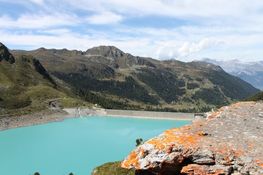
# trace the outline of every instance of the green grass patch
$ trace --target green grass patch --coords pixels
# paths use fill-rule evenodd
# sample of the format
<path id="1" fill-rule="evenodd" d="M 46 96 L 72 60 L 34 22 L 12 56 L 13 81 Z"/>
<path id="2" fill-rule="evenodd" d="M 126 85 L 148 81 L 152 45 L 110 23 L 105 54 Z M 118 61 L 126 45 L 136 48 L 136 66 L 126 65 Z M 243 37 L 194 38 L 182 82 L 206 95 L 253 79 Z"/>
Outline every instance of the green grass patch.
<path id="1" fill-rule="evenodd" d="M 114 162 L 106 163 L 94 169 L 92 175 L 135 175 L 135 170 L 130 170 L 122 168 L 121 168 L 120 164 L 122 163 L 119 161 L 118 162 Z"/>

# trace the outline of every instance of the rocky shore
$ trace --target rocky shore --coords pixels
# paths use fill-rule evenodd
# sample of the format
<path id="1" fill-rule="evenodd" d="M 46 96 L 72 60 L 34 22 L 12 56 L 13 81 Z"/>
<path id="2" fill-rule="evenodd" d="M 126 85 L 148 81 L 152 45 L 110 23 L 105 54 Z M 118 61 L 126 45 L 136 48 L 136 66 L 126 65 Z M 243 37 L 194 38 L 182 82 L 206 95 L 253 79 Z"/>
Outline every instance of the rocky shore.
<path id="1" fill-rule="evenodd" d="M 46 110 L 37 113 L 20 116 L 5 116 L 0 118 L 0 131 L 14 128 L 30 126 L 42 124 L 52 122 L 61 121 L 68 118 L 72 118 L 76 116 L 74 116 L 70 115 L 66 112 L 62 110 Z"/>
<path id="2" fill-rule="evenodd" d="M 66 119 L 83 117 L 93 115 L 104 115 L 106 114 L 103 109 L 99 109 L 79 108 L 73 108 L 57 109 L 58 108 L 54 109 L 46 110 L 31 114 L 20 116 L 6 116 L 0 117 L 0 131 L 9 129 L 14 128 L 30 126 L 48 123 L 53 122 L 57 122 L 62 121 Z"/>
<path id="3" fill-rule="evenodd" d="M 97 108 L 81 108 L 74 108 L 54 109 L 47 110 L 32 114 L 20 116 L 4 116 L 0 117 L 0 131 L 9 129 L 14 128 L 29 126 L 43 124 L 53 122 L 63 121 L 65 119 L 82 117 L 93 116 L 97 116 L 120 117 L 131 117 L 135 118 L 154 119 L 177 120 L 193 120 L 194 116 L 190 113 L 184 113 L 162 112 L 141 111 L 123 110 L 112 110 Z"/>
<path id="4" fill-rule="evenodd" d="M 190 125 L 165 131 L 164 133 L 154 138 L 149 140 L 131 152 L 121 165 L 124 168 L 136 170 L 136 174 L 147 174 L 170 175 L 174 174 L 195 175 L 227 175 L 231 174 L 240 175 L 262 175 L 263 173 L 263 112 L 263 103 L 249 102 L 241 102 L 222 108 L 215 112 L 208 114 L 207 119 L 202 119 L 196 120 Z"/>

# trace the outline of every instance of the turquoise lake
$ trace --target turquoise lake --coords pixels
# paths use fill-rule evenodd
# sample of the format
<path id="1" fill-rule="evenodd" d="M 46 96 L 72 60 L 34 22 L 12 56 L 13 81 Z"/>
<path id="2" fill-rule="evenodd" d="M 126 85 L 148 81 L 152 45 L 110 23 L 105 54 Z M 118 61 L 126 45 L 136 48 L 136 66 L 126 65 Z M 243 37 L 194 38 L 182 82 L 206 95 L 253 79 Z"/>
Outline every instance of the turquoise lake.
<path id="1" fill-rule="evenodd" d="M 190 121 L 140 119 L 128 118 L 104 117 L 86 117 L 88 118 L 69 119 L 62 122 L 56 122 L 47 124 L 28 127 L 13 129 L 0 132 L 0 175 L 31 175 L 36 171 L 43 175 L 67 175 L 72 172 L 76 175 L 91 175 L 93 168 L 106 162 L 121 160 L 128 155 L 131 150 L 135 148 L 135 140 L 138 138 L 148 139 L 161 133 L 165 130 L 170 128 L 179 127 L 190 123 Z"/>

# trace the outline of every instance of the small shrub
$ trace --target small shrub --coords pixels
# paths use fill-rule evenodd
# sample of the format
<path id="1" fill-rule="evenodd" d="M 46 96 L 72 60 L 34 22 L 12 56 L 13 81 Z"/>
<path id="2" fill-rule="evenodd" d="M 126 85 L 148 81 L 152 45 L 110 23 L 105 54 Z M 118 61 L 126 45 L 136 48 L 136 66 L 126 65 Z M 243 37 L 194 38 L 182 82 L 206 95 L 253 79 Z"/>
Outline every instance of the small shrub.
<path id="1" fill-rule="evenodd" d="M 143 144 L 143 139 L 142 138 L 138 138 L 137 140 L 136 138 L 136 147 L 137 147 Z"/>

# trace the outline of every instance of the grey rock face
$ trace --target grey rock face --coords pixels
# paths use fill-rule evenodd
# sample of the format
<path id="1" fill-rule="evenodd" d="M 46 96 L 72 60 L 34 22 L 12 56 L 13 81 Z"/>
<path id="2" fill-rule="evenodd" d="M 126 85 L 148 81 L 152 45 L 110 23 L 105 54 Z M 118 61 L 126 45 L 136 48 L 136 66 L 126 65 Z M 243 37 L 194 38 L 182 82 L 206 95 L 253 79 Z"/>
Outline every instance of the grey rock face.
<path id="1" fill-rule="evenodd" d="M 0 63 L 3 59 L 4 60 L 12 64 L 15 63 L 15 59 L 12 54 L 11 55 L 6 46 L 1 43 L 0 44 Z"/>
<path id="2" fill-rule="evenodd" d="M 195 120 L 192 125 L 171 129 L 166 131 L 162 134 L 146 142 L 134 150 L 122 163 L 122 168 L 135 168 L 139 175 L 141 171 L 153 173 L 160 175 L 172 175 L 176 174 L 193 175 L 228 175 L 232 174 L 239 175 L 259 175 L 263 174 L 263 149 L 262 145 L 263 141 L 263 119 L 259 116 L 263 111 L 263 103 L 259 102 L 243 102 L 224 107 L 215 112 L 209 113 L 206 120 Z M 146 152 L 147 156 L 139 156 Z"/>

